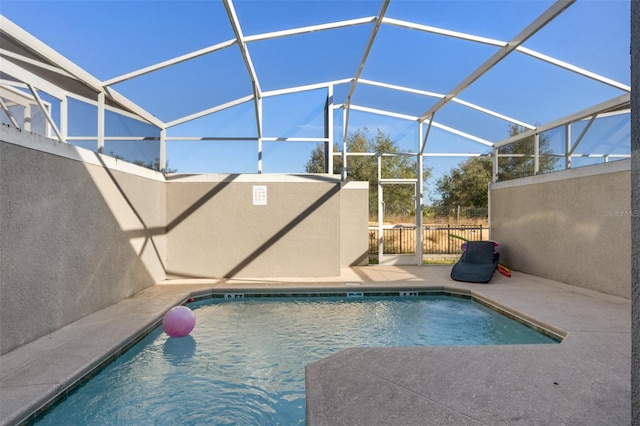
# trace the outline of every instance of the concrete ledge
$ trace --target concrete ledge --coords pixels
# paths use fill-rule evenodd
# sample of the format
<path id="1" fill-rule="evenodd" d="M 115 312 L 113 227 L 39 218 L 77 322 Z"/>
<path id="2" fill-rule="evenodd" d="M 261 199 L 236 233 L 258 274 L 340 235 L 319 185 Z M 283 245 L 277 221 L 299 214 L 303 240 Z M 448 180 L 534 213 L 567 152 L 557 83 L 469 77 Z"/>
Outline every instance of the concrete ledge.
<path id="1" fill-rule="evenodd" d="M 604 163 L 572 168 L 553 172 L 504 181 L 495 182 L 490 184 L 490 189 L 498 189 L 550 182 L 590 176 L 594 176 L 602 174 L 614 173 L 626 171 L 630 171 L 631 167 L 631 159 L 623 159 Z"/>
<path id="2" fill-rule="evenodd" d="M 5 125 L 0 125 L 0 141 L 25 148 L 88 164 L 94 165 L 128 173 L 149 179 L 163 182 L 166 181 L 165 176 L 161 173 L 157 171 L 125 161 L 119 160 L 111 156 L 99 154 L 99 153 L 70 144 L 47 138 L 37 134 L 19 130 L 13 127 Z"/>
<path id="3" fill-rule="evenodd" d="M 307 420 L 309 425 L 501 424 L 629 424 L 630 415 L 630 301 L 516 272 L 510 279 L 496 273 L 490 285 L 482 285 L 453 282 L 448 276 L 450 266 L 377 266 L 343 269 L 341 276 L 315 281 L 311 279 L 253 279 L 222 281 L 191 280 L 169 281 L 145 290 L 135 296 L 86 317 L 56 332 L 0 356 L 0 425 L 11 425 L 25 423 L 34 412 L 46 406 L 106 360 L 119 354 L 142 333 L 157 324 L 167 310 L 192 296 L 215 292 L 313 292 L 378 291 L 388 289 L 420 289 L 474 294 L 529 318 L 567 332 L 567 337 L 558 345 L 349 349 L 317 362 L 307 368 Z"/>
<path id="4" fill-rule="evenodd" d="M 532 424 L 541 425 L 578 424 L 582 425 L 629 424 L 631 408 L 630 399 L 630 301 L 515 272 L 512 279 L 496 276 L 489 285 L 473 285 L 473 293 L 480 297 L 485 297 L 524 317 L 548 324 L 555 329 L 566 331 L 567 336 L 560 345 L 523 345 L 404 348 L 357 348 L 345 350 L 308 366 L 306 371 L 307 421 L 309 425 L 361 425 Z"/>

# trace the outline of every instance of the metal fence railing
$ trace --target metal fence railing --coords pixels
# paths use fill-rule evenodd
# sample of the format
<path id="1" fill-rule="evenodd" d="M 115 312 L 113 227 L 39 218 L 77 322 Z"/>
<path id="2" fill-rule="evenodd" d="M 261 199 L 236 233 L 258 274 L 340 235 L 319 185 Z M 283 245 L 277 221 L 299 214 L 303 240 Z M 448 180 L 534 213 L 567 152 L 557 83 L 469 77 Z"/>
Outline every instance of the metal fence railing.
<path id="1" fill-rule="evenodd" d="M 486 239 L 489 235 L 489 228 L 479 225 L 447 225 L 439 226 L 425 225 L 422 231 L 424 254 L 460 254 L 462 241 L 459 237 L 473 241 Z M 385 254 L 415 254 L 416 226 L 396 225 L 383 229 L 383 248 Z M 369 227 L 369 253 L 373 255 L 378 254 L 378 227 Z"/>

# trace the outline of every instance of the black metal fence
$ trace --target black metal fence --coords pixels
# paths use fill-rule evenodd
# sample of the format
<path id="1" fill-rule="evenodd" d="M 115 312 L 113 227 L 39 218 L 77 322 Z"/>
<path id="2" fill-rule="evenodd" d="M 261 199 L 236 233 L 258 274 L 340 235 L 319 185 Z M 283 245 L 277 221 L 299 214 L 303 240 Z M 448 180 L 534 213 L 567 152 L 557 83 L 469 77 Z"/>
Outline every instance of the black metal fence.
<path id="1" fill-rule="evenodd" d="M 445 225 L 441 226 L 425 225 L 422 231 L 424 254 L 460 254 L 462 241 L 459 237 L 472 241 L 483 240 L 489 237 L 489 228 L 478 225 Z M 416 226 L 409 226 L 397 225 L 391 228 L 383 228 L 383 247 L 384 253 L 393 254 L 415 254 Z M 373 255 L 378 254 L 378 227 L 369 227 L 369 253 Z"/>

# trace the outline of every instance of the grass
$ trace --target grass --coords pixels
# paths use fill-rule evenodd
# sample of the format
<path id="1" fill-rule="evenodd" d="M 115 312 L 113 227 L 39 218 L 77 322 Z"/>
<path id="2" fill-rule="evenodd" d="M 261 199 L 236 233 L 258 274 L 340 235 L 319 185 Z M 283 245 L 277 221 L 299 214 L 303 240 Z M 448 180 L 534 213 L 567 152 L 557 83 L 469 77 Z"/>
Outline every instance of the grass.
<path id="1" fill-rule="evenodd" d="M 440 216 L 436 217 L 423 217 L 423 225 L 442 225 L 446 226 L 448 224 L 452 226 L 465 225 L 488 226 L 488 218 L 484 217 L 472 218 L 464 218 L 456 219 L 455 217 L 447 216 Z M 415 217 L 412 215 L 384 215 L 384 224 L 398 224 L 415 225 Z M 377 215 L 369 215 L 369 226 L 376 226 L 378 220 Z"/>

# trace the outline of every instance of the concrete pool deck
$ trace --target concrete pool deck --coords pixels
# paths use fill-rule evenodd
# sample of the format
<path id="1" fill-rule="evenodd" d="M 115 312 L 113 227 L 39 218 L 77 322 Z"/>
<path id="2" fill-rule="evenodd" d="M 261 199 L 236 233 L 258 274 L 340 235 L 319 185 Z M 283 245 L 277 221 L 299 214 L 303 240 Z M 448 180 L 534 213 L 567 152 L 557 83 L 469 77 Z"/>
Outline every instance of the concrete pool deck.
<path id="1" fill-rule="evenodd" d="M 468 293 L 490 300 L 567 335 L 560 345 L 465 346 L 410 348 L 355 348 L 342 351 L 308 366 L 306 376 L 308 425 L 351 425 L 534 424 L 627 425 L 631 420 L 630 363 L 631 351 L 631 301 L 517 272 L 510 279 L 496 273 L 489 285 L 453 282 L 449 277 L 450 266 L 373 266 L 345 268 L 340 277 L 314 279 L 169 280 L 79 320 L 57 331 L 0 356 L 0 425 L 19 424 L 102 362 L 128 345 L 143 331 L 156 324 L 167 310 L 191 296 L 212 291 L 235 292 L 271 291 L 294 292 L 325 291 L 366 291 L 386 288 L 447 290 Z"/>

